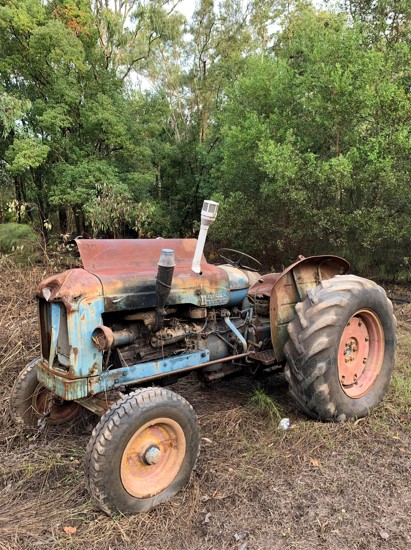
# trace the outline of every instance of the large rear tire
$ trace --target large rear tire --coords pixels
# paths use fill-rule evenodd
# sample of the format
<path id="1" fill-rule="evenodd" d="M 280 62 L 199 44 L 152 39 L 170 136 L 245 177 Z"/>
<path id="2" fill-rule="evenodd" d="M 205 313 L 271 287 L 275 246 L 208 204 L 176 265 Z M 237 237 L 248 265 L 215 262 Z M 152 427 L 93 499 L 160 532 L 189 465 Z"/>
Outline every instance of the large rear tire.
<path id="1" fill-rule="evenodd" d="M 372 281 L 352 275 L 342 275 L 321 282 L 316 289 L 308 292 L 307 298 L 296 305 L 296 314 L 288 327 L 289 338 L 284 349 L 287 360 L 285 371 L 291 393 L 301 410 L 311 417 L 327 421 L 341 421 L 365 416 L 382 401 L 390 381 L 395 359 L 396 338 L 395 334 L 396 324 L 392 306 L 383 289 Z"/>
<path id="2" fill-rule="evenodd" d="M 199 429 L 196 415 L 191 405 L 184 398 L 169 390 L 158 388 L 136 390 L 117 401 L 100 420 L 93 432 L 86 451 L 85 468 L 87 486 L 93 499 L 102 510 L 109 514 L 117 513 L 132 514 L 148 510 L 156 505 L 169 499 L 182 489 L 189 479 L 199 453 Z"/>

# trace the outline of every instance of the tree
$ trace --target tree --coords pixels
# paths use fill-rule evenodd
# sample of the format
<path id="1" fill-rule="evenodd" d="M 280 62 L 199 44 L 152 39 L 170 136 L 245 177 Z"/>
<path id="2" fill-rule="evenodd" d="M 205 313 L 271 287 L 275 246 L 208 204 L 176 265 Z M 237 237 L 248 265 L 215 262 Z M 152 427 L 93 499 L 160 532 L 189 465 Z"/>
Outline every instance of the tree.
<path id="1" fill-rule="evenodd" d="M 254 225 L 248 221 L 246 250 L 277 257 L 277 262 L 293 260 L 299 253 L 333 252 L 348 256 L 358 269 L 378 269 L 383 263 L 391 275 L 408 261 L 407 243 L 410 230 L 410 192 L 408 183 L 410 172 L 410 103 L 408 83 L 409 73 L 405 59 L 389 46 L 375 45 L 363 24 L 349 24 L 344 14 L 321 13 L 309 8 L 291 13 L 277 41 L 272 58 L 250 60 L 244 75 L 228 93 L 229 99 L 220 118 L 221 130 L 224 140 L 221 146 L 222 161 L 215 173 L 216 189 L 222 189 L 222 215 L 214 230 L 219 237 L 239 243 L 238 221 L 234 224 L 234 215 L 251 208 L 260 223 Z"/>
<path id="2" fill-rule="evenodd" d="M 86 0 L 59 0 L 43 3 L 38 0 L 3 0 L 0 4 L 0 68 L 3 97 L 25 108 L 14 108 L 14 121 L 3 121 L 3 137 L 1 145 L 4 170 L 13 178 L 16 198 L 29 205 L 28 212 L 39 218 L 41 227 L 45 228 L 54 212 L 58 212 L 60 229 L 64 234 L 68 229 L 69 218 L 73 217 L 77 233 L 102 231 L 119 233 L 129 227 L 144 232 L 142 222 L 153 209 L 148 203 L 155 176 L 151 149 L 144 143 L 152 137 L 153 126 L 147 128 L 139 121 L 140 112 L 151 99 L 130 91 L 127 77 L 142 63 L 147 64 L 151 50 L 178 33 L 181 17 L 166 13 L 172 2 L 115 2 L 113 11 L 109 2 L 90 3 Z M 112 214 L 103 212 L 110 203 Z M 103 203 L 106 208 L 96 208 Z"/>

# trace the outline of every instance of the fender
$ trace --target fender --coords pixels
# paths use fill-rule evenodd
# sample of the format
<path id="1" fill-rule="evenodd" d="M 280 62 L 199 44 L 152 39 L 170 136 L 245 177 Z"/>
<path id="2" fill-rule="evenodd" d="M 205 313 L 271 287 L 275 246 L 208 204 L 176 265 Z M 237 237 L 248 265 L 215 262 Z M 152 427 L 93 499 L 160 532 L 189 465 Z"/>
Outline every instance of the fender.
<path id="1" fill-rule="evenodd" d="M 281 362 L 285 360 L 283 349 L 288 337 L 287 327 L 289 323 L 295 316 L 295 307 L 297 303 L 305 299 L 309 290 L 314 288 L 323 280 L 329 279 L 337 275 L 342 275 L 348 273 L 350 266 L 346 260 L 337 256 L 322 255 L 308 257 L 300 256 L 298 261 L 286 268 L 279 276 L 272 288 L 270 298 L 270 319 L 272 344 L 275 351 L 277 361 Z"/>

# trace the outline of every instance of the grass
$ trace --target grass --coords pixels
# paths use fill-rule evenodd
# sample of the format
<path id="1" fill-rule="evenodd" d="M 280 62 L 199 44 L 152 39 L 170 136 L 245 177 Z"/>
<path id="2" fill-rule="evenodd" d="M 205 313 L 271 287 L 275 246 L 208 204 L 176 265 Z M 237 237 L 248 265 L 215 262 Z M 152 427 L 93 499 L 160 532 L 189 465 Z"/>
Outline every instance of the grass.
<path id="1" fill-rule="evenodd" d="M 41 258 L 41 248 L 39 236 L 31 226 L 26 224 L 10 223 L 2 223 L 0 226 L 0 254 L 12 254 L 14 262 L 21 264 L 25 264 L 37 261 Z"/>
<path id="2" fill-rule="evenodd" d="M 257 387 L 254 392 L 249 401 L 249 404 L 252 410 L 256 411 L 259 414 L 268 418 L 271 424 L 278 424 L 283 417 L 284 412 L 281 406 L 277 404 L 273 398 L 268 395 L 263 389 Z"/>
<path id="3" fill-rule="evenodd" d="M 398 348 L 396 362 L 396 367 L 393 376 L 389 396 L 391 401 L 395 404 L 396 408 L 403 409 L 409 413 L 411 409 L 411 348 L 411 330 L 408 326 L 405 331 L 400 332 L 398 340 Z"/>

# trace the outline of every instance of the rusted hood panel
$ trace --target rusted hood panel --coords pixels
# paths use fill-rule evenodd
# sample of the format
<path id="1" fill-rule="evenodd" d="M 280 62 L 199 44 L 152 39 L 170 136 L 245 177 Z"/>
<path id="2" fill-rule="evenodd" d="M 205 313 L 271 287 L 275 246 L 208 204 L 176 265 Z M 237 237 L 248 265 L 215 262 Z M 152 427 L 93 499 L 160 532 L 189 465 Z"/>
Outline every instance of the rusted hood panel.
<path id="1" fill-rule="evenodd" d="M 166 304 L 170 305 L 187 303 L 202 306 L 214 306 L 227 304 L 229 300 L 229 276 L 223 269 L 207 263 L 203 255 L 201 275 L 196 274 L 190 269 L 197 241 L 193 239 L 94 239 L 86 240 L 78 239 L 77 242 L 84 268 L 98 277 L 102 283 L 106 311 L 152 308 L 156 306 L 155 282 L 160 254 L 163 248 L 173 249 L 176 263 L 171 291 Z"/>
<path id="2" fill-rule="evenodd" d="M 174 250 L 176 267 L 182 267 L 191 268 L 192 261 L 197 241 L 193 239 L 75 239 L 85 269 L 95 274 L 104 273 L 116 273 L 121 274 L 126 272 L 141 273 L 153 272 L 156 276 L 159 258 L 162 249 L 167 248 Z M 202 263 L 204 267 L 208 265 L 203 255 Z"/>
<path id="3" fill-rule="evenodd" d="M 83 269 L 71 269 L 59 274 L 53 275 L 47 278 L 40 283 L 36 290 L 37 296 L 42 297 L 42 293 L 43 289 L 47 288 L 52 292 L 48 298 L 48 302 L 57 301 L 63 301 L 70 310 L 73 303 L 86 296 L 102 296 L 102 287 L 98 278 L 94 275 Z"/>

